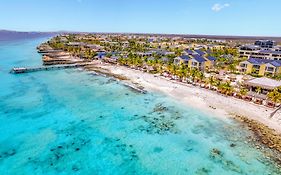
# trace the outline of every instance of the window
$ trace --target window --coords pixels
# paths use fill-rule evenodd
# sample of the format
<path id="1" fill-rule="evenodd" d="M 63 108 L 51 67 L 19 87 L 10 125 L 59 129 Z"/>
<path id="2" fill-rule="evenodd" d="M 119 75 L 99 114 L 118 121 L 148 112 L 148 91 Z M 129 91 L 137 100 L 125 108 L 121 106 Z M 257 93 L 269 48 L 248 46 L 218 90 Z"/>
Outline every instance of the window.
<path id="1" fill-rule="evenodd" d="M 274 68 L 272 67 L 266 67 L 266 71 L 271 72 L 275 71 L 274 70 Z"/>
<path id="2" fill-rule="evenodd" d="M 197 62 L 192 62 L 192 66 L 196 66 L 197 68 Z"/>
<path id="3" fill-rule="evenodd" d="M 260 69 L 260 66 L 258 65 L 254 65 L 253 68 L 258 69 Z"/>

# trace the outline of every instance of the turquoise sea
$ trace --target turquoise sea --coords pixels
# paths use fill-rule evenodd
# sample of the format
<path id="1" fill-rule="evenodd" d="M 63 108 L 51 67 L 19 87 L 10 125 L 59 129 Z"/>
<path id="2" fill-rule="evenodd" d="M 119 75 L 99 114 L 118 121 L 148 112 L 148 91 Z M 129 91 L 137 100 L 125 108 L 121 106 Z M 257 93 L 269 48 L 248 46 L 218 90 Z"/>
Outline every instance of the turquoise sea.
<path id="1" fill-rule="evenodd" d="M 0 43 L 0 175 L 66 175 L 70 174 L 93 175 L 97 174 L 106 175 L 156 174 L 163 175 L 196 175 L 236 175 L 241 174 L 256 175 L 281 174 L 281 170 L 276 167 L 274 162 L 265 158 L 264 154 L 246 140 L 252 134 L 230 119 L 219 119 L 214 116 L 183 105 L 164 95 L 150 92 L 143 94 L 133 91 L 114 79 L 75 69 L 37 72 L 19 75 L 9 74 L 9 70 L 15 66 L 32 66 L 41 65 L 41 57 L 36 51 L 36 46 L 48 38 L 41 38 Z"/>

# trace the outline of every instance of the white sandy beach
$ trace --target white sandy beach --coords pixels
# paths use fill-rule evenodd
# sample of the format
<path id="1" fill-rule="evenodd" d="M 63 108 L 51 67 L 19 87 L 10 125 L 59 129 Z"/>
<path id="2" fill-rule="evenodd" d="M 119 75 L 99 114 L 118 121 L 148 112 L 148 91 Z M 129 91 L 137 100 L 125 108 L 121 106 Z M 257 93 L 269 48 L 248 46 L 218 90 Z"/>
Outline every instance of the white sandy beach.
<path id="1" fill-rule="evenodd" d="M 208 90 L 191 85 L 165 79 L 165 78 L 151 74 L 142 72 L 137 70 L 133 70 L 125 67 L 107 64 L 98 64 L 97 66 L 102 68 L 107 69 L 114 74 L 122 75 L 130 79 L 131 82 L 137 83 L 144 87 L 146 90 L 155 91 L 159 91 L 164 93 L 174 98 L 187 105 L 192 107 L 197 108 L 205 112 L 212 113 L 216 116 L 223 117 L 230 117 L 236 115 L 244 116 L 262 123 L 275 130 L 279 133 L 281 133 L 281 114 L 279 111 L 273 118 L 269 118 L 270 114 L 275 110 L 269 108 L 251 103 L 232 97 L 227 97 L 217 93 L 213 91 Z"/>

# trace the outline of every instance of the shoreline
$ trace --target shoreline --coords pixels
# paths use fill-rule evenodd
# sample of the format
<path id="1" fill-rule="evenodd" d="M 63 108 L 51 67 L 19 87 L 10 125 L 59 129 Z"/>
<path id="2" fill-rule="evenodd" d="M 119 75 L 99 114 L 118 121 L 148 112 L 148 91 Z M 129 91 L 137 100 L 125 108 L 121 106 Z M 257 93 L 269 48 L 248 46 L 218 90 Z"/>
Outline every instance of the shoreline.
<path id="1" fill-rule="evenodd" d="M 242 126 L 246 126 L 254 133 L 255 137 L 252 141 L 256 142 L 256 141 L 281 154 L 281 112 L 277 112 L 273 118 L 268 117 L 274 110 L 274 109 L 232 97 L 224 95 L 214 91 L 178 81 L 168 79 L 162 76 L 153 74 L 114 64 L 107 63 L 96 60 L 89 62 L 90 64 L 84 67 L 84 70 L 94 72 L 98 75 L 103 75 L 112 77 L 122 82 L 127 87 L 135 91 L 142 93 L 146 93 L 147 91 L 160 92 L 176 100 L 183 105 L 189 106 L 208 114 L 212 114 L 214 117 L 218 117 L 222 119 L 229 118 L 233 119 L 240 123 Z M 52 64 L 57 64 L 52 62 L 53 58 L 49 58 Z M 276 159 L 280 164 L 281 160 Z M 43 61 L 44 63 L 44 56 Z"/>
<path id="2" fill-rule="evenodd" d="M 137 87 L 133 90 L 139 91 L 138 87 L 145 88 L 141 90 L 146 90 L 154 92 L 160 92 L 178 101 L 184 105 L 190 106 L 205 113 L 212 114 L 212 116 L 217 117 L 222 119 L 229 118 L 239 122 L 241 126 L 246 128 L 253 133 L 254 136 L 249 141 L 253 142 L 257 149 L 263 150 L 262 147 L 264 146 L 275 151 L 279 156 L 281 153 L 281 114 L 279 111 L 273 118 L 269 118 L 270 113 L 274 111 L 274 109 L 237 99 L 233 97 L 225 96 L 213 91 L 187 84 L 186 84 L 172 80 L 168 80 L 163 77 L 132 69 L 122 66 L 114 65 L 106 63 L 96 63 L 93 69 L 85 69 L 89 71 L 96 71 L 100 69 L 102 74 L 107 71 L 106 75 L 117 79 L 119 75 L 126 80 L 118 79 L 124 82 L 127 87 L 129 82 L 129 87 Z M 281 165 L 281 158 L 271 155 L 265 154 L 265 155 Z M 257 146 L 262 144 L 263 146 Z"/>
<path id="3" fill-rule="evenodd" d="M 134 70 L 123 66 L 113 65 L 105 63 L 101 64 L 96 62 L 95 67 L 96 69 L 100 69 L 107 70 L 109 75 L 125 77 L 133 84 L 137 84 L 143 87 L 148 90 L 153 91 L 161 92 L 173 98 L 186 105 L 191 106 L 205 112 L 212 113 L 219 117 L 228 117 L 232 118 L 237 115 L 240 116 L 245 116 L 250 119 L 257 121 L 267 126 L 272 129 L 274 129 L 277 133 L 281 134 L 281 113 L 277 112 L 273 118 L 269 118 L 270 114 L 274 111 L 274 109 L 248 102 L 228 96 L 225 96 L 216 92 L 210 90 L 179 82 L 172 80 L 167 80 L 166 78 L 137 70 Z"/>

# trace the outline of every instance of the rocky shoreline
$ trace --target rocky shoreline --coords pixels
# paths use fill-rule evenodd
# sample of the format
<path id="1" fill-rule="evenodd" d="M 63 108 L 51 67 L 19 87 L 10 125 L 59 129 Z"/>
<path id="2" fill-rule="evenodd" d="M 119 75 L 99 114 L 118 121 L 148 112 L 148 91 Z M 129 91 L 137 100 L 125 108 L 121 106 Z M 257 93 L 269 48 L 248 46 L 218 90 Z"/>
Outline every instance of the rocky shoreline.
<path id="1" fill-rule="evenodd" d="M 239 122 L 245 127 L 249 130 L 253 132 L 253 137 L 249 138 L 251 142 L 252 142 L 257 146 L 255 147 L 262 150 L 263 149 L 262 145 L 266 148 L 270 148 L 274 152 L 272 154 L 268 154 L 268 152 L 266 152 L 266 157 L 270 158 L 276 162 L 277 162 L 281 169 L 281 134 L 279 134 L 274 130 L 263 124 L 255 120 L 250 119 L 246 117 L 237 115 L 233 117 L 235 118 L 234 119 Z M 277 153 L 280 156 L 276 156 Z"/>
<path id="2" fill-rule="evenodd" d="M 143 89 L 145 88 L 140 85 L 131 81 L 128 77 L 121 75 L 112 73 L 110 70 L 94 65 L 88 65 L 90 66 L 86 66 L 83 68 L 87 71 L 92 71 L 98 74 L 100 74 L 106 76 L 111 77 L 117 80 L 122 81 L 125 86 L 135 91 L 145 94 L 146 92 L 147 91 Z"/>

